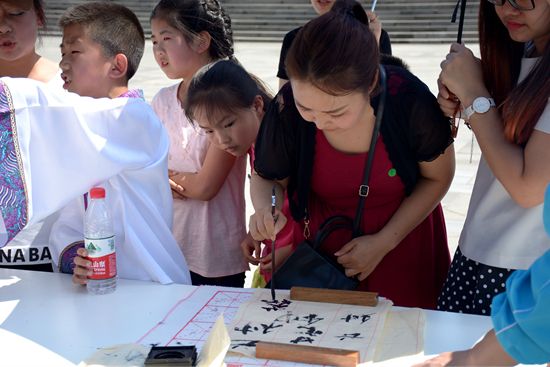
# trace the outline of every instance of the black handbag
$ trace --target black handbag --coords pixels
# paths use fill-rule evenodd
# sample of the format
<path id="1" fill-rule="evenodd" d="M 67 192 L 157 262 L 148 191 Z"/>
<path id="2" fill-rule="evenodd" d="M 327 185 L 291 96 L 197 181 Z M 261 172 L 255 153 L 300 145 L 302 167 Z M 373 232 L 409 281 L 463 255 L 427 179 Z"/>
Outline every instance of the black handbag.
<path id="1" fill-rule="evenodd" d="M 306 240 L 298 245 L 292 253 L 286 260 L 272 275 L 271 281 L 265 286 L 270 289 L 272 281 L 275 289 L 289 289 L 294 286 L 317 288 L 352 290 L 358 287 L 358 280 L 345 275 L 344 268 L 334 259 L 320 251 L 320 247 L 328 237 L 340 231 L 346 231 L 349 235 L 349 240 L 362 235 L 360 228 L 362 213 L 364 208 L 365 200 L 369 193 L 368 183 L 382 118 L 386 94 L 386 77 L 384 68 L 380 64 L 380 80 L 381 90 L 376 119 L 369 151 L 369 155 L 365 167 L 362 184 L 359 189 L 359 201 L 354 220 L 344 216 L 332 216 L 325 220 L 319 228 L 313 242 Z"/>

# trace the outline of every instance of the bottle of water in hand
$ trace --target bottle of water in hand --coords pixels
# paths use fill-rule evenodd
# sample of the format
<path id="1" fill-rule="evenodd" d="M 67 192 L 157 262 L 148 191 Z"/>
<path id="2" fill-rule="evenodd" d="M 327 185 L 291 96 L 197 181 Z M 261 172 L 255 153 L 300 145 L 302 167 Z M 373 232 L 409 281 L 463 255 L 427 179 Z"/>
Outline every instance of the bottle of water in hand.
<path id="1" fill-rule="evenodd" d="M 84 220 L 84 239 L 85 247 L 88 252 L 88 258 L 92 262 L 93 274 L 88 278 L 87 287 L 89 293 L 96 294 L 107 294 L 115 291 L 117 278 L 116 265 L 115 240 L 113 222 L 105 201 L 105 189 L 101 187 L 93 187 L 89 193 L 90 199 L 89 204 L 86 210 Z"/>

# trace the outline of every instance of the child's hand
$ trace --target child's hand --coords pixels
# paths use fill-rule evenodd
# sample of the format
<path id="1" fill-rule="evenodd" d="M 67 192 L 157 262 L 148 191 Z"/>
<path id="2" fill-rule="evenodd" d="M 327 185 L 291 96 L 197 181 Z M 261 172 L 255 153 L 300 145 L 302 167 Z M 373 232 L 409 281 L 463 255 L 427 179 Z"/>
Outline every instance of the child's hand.
<path id="1" fill-rule="evenodd" d="M 275 251 L 276 251 L 275 256 L 275 270 L 277 270 L 286 260 L 290 255 L 293 251 L 293 244 L 288 245 L 283 247 L 277 247 Z M 272 252 L 264 257 L 260 261 L 260 270 L 266 272 L 271 272 L 271 264 Z"/>
<path id="2" fill-rule="evenodd" d="M 182 186 L 178 184 L 174 181 L 171 179 L 169 179 L 169 182 L 172 193 L 173 198 L 176 199 L 185 200 L 186 198 L 183 194 L 183 193 L 185 190 Z"/>
<path id="3" fill-rule="evenodd" d="M 74 266 L 72 281 L 76 284 L 85 285 L 88 279 L 88 276 L 92 275 L 92 265 L 91 261 L 87 259 L 88 253 L 85 248 L 79 248 L 77 251 L 77 255 L 74 259 L 75 268 Z"/>
<path id="4" fill-rule="evenodd" d="M 240 246 L 244 256 L 248 261 L 250 263 L 254 265 L 258 265 L 262 259 L 261 256 L 261 243 L 253 239 L 249 232 L 246 237 L 242 242 Z"/>

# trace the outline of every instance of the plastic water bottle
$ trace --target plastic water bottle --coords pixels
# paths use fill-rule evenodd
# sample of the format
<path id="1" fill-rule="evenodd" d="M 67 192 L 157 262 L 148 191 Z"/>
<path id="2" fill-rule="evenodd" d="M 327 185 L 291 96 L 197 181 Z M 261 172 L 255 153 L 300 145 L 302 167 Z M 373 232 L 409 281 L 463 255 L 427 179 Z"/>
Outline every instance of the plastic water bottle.
<path id="1" fill-rule="evenodd" d="M 85 213 L 84 222 L 84 240 L 89 259 L 92 263 L 93 270 L 93 274 L 88 277 L 87 288 L 89 293 L 96 294 L 107 294 L 115 291 L 117 280 L 115 242 L 114 230 L 111 216 L 107 207 L 105 200 L 105 189 L 101 187 L 93 187 L 89 193 L 90 201 Z"/>

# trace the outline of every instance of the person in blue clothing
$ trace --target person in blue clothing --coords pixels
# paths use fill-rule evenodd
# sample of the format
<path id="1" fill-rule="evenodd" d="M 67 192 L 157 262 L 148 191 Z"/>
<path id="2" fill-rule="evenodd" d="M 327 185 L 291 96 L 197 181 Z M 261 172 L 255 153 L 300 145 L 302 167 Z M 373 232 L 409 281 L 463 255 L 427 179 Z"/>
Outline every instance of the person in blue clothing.
<path id="1" fill-rule="evenodd" d="M 484 366 L 488 365 L 511 366 L 518 363 L 533 364 L 550 363 L 550 249 L 525 270 L 518 270 L 511 274 L 506 283 L 506 291 L 494 297 L 492 302 L 491 315 L 494 329 L 487 333 L 483 339 L 471 349 L 464 351 L 446 352 L 415 367 L 442 366 Z M 548 186 L 545 196 L 543 219 L 545 230 L 550 236 L 550 186 Z"/>

